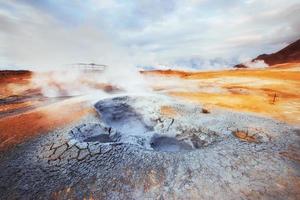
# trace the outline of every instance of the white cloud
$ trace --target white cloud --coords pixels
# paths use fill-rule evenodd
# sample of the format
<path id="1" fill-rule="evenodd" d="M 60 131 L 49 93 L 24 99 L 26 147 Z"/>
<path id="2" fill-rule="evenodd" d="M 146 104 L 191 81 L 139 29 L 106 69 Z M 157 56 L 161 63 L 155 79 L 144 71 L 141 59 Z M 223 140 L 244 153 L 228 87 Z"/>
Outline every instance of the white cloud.
<path id="1" fill-rule="evenodd" d="M 181 1 L 169 0 L 161 1 L 157 0 L 125 1 L 108 0 L 102 1 L 91 0 L 83 1 L 63 1 L 59 4 L 49 0 L 41 1 L 27 1 L 13 0 L 0 3 L 0 66 L 13 65 L 25 65 L 52 66 L 81 62 L 96 62 L 106 64 L 119 63 L 129 63 L 129 65 L 145 65 L 158 64 L 165 65 L 179 60 L 202 59 L 204 63 L 216 58 L 221 58 L 229 63 L 244 57 L 250 58 L 262 53 L 269 53 L 279 49 L 288 43 L 300 38 L 300 3 L 296 0 L 285 1 L 276 0 L 272 1 L 262 0 L 241 1 L 233 0 L 229 1 L 221 0 L 218 3 L 206 0 Z M 222 62 L 214 67 L 223 66 Z"/>

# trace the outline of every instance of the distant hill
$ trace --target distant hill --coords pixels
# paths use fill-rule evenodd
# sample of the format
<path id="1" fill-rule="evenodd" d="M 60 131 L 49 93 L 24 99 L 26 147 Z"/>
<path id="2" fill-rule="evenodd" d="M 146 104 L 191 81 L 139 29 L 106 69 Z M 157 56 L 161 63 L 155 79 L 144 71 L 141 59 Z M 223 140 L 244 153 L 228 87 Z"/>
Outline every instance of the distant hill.
<path id="1" fill-rule="evenodd" d="M 28 70 L 0 70 L 0 76 L 7 76 L 22 75 L 31 75 L 32 72 Z"/>
<path id="2" fill-rule="evenodd" d="M 300 64 L 300 39 L 290 44 L 281 50 L 275 53 L 269 54 L 264 54 L 260 55 L 252 60 L 252 62 L 259 60 L 262 60 L 267 64 L 271 66 L 272 65 L 287 63 L 295 63 L 299 62 Z M 237 64 L 239 65 L 235 65 L 234 68 L 246 68 L 248 67 L 243 64 Z"/>
<path id="3" fill-rule="evenodd" d="M 0 70 L 0 84 L 5 83 L 24 83 L 30 79 L 32 75 L 32 72 L 27 70 Z M 1 97 L 1 93 L 0 95 Z"/>

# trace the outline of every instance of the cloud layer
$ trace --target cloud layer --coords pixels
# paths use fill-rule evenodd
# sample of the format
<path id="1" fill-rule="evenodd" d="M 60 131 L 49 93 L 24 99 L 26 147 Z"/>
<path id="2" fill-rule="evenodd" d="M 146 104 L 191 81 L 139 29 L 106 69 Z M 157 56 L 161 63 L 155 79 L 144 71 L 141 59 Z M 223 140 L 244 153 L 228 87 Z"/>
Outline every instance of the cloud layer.
<path id="1" fill-rule="evenodd" d="M 111 65 L 116 65 L 120 68 L 132 65 L 142 66 L 147 65 L 182 65 L 200 68 L 222 68 L 255 56 L 261 53 L 269 53 L 277 50 L 300 37 L 300 4 L 298 0 L 283 1 L 279 0 L 247 0 L 243 1 L 233 0 L 210 1 L 206 0 L 184 0 L 180 1 L 170 0 L 149 0 L 131 1 L 109 0 L 98 1 L 94 0 L 54 1 L 49 0 L 39 1 L 30 0 L 26 1 L 18 0 L 0 1 L 0 66 L 13 68 L 17 66 L 54 67 L 59 67 L 79 62 L 92 62 Z"/>

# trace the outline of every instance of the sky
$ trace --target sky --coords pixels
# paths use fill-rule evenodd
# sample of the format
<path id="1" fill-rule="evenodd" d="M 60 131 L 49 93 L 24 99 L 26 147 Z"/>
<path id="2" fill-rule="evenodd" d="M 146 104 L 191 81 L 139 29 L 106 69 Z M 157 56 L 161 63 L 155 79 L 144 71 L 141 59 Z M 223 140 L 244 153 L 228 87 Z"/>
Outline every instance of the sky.
<path id="1" fill-rule="evenodd" d="M 95 63 L 125 67 L 129 65 L 140 66 L 146 66 L 189 67 L 199 69 L 218 69 L 231 66 L 255 57 L 260 54 L 273 52 L 300 38 L 300 0 L 294 0 L 194 0 L 139 0 L 135 1 L 121 0 L 0 0 L 0 68 L 24 68 L 28 67 L 43 68 L 51 68 L 62 67 L 80 62 L 89 63 Z"/>

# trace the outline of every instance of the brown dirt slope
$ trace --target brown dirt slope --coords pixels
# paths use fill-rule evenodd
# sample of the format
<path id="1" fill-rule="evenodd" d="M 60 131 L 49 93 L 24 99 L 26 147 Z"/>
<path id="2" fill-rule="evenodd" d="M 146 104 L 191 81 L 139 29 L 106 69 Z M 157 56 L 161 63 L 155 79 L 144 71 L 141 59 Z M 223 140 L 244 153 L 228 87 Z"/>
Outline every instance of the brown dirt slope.
<path id="1" fill-rule="evenodd" d="M 277 52 L 270 54 L 264 54 L 260 55 L 252 60 L 253 61 L 259 60 L 263 60 L 266 64 L 271 65 L 275 65 L 285 63 L 299 63 L 300 61 L 300 39 L 290 44 L 281 50 Z M 239 64 L 234 66 L 236 68 L 246 68 L 246 66 L 242 64 Z"/>

